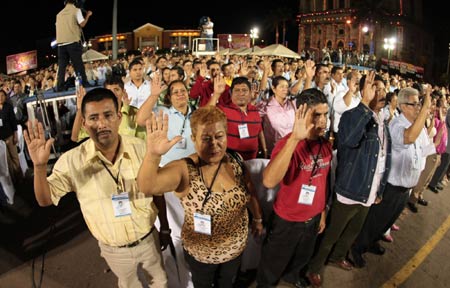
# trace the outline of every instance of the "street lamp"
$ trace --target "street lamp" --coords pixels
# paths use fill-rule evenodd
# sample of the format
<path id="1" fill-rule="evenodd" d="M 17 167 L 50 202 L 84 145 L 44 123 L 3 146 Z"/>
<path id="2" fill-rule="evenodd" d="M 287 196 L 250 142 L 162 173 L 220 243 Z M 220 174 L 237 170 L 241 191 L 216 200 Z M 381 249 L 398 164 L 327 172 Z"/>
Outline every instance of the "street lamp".
<path id="1" fill-rule="evenodd" d="M 395 37 L 392 37 L 388 39 L 386 38 L 384 39 L 384 43 L 383 48 L 388 51 L 388 65 L 389 63 L 391 50 L 395 49 L 396 39 Z"/>
<path id="2" fill-rule="evenodd" d="M 250 32 L 250 37 L 252 40 L 252 52 L 254 52 L 255 39 L 259 38 L 258 32 L 259 34 L 258 28 L 254 27 L 256 28 L 251 29 Z"/>
<path id="3" fill-rule="evenodd" d="M 227 42 L 228 40 L 228 48 L 233 48 L 231 47 L 232 41 L 232 36 L 230 33 L 228 36 Z"/>

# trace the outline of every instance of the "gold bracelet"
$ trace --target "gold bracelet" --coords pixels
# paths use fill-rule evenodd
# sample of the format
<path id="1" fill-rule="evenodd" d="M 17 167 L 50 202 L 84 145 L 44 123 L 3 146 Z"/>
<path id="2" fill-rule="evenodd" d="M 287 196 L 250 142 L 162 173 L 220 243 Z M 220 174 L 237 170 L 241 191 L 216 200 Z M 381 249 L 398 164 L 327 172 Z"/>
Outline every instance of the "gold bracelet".
<path id="1" fill-rule="evenodd" d="M 263 221 L 263 219 L 261 218 L 254 218 L 251 220 L 258 223 L 262 223 Z"/>

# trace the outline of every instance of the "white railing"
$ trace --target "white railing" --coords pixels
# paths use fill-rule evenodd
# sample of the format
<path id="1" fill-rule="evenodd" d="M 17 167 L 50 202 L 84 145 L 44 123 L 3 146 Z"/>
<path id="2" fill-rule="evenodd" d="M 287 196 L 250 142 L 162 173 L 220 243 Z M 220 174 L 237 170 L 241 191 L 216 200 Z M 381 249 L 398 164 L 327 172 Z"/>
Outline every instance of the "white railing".
<path id="1" fill-rule="evenodd" d="M 194 38 L 193 41 L 192 50 L 192 54 L 196 56 L 196 57 L 201 56 L 210 55 L 214 55 L 219 52 L 219 39 L 217 38 Z M 208 44 L 207 46 L 208 41 L 211 41 L 212 47 L 213 48 L 208 49 Z"/>

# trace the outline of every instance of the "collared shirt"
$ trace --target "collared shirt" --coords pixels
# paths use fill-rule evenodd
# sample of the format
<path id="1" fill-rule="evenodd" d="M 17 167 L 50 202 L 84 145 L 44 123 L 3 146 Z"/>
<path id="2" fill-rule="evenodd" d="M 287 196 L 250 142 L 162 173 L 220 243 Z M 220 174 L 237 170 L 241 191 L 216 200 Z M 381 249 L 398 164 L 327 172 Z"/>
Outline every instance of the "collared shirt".
<path id="1" fill-rule="evenodd" d="M 167 136 L 169 140 L 174 138 L 176 136 L 180 135 L 183 137 L 186 144 L 185 148 L 177 148 L 178 143 L 170 149 L 166 154 L 162 155 L 160 166 L 163 166 L 172 161 L 187 157 L 192 154 L 196 152 L 193 141 L 191 139 L 191 133 L 190 119 L 193 111 L 188 105 L 188 112 L 186 116 L 172 106 L 169 108 L 158 106 L 157 111 L 162 110 L 164 114 L 168 115 L 169 127 L 168 134 Z"/>
<path id="2" fill-rule="evenodd" d="M 403 114 L 401 114 L 390 122 L 389 128 L 392 139 L 392 159 L 391 170 L 388 178 L 388 182 L 393 185 L 407 188 L 411 188 L 415 186 L 419 180 L 420 174 L 425 164 L 422 155 L 423 144 L 422 137 L 428 137 L 422 128 L 420 136 L 411 144 L 404 144 L 404 133 L 412 124 L 407 120 Z"/>
<path id="3" fill-rule="evenodd" d="M 268 151 L 271 152 L 277 141 L 284 137 L 286 135 L 292 132 L 293 127 L 295 118 L 295 114 L 296 110 L 295 100 L 286 100 L 282 105 L 273 97 L 267 102 L 259 102 L 262 103 L 259 111 L 260 115 L 263 120 L 263 129 L 267 147 Z"/>
<path id="4" fill-rule="evenodd" d="M 62 154 L 55 164 L 52 173 L 47 179 L 50 187 L 53 204 L 57 206 L 61 198 L 71 191 L 76 193 L 84 219 L 90 231 L 97 240 L 107 245 L 114 246 L 119 246 L 131 243 L 141 238 L 149 232 L 157 216 L 157 210 L 152 197 L 147 197 L 138 190 L 136 179 L 141 163 L 144 157 L 146 146 L 145 141 L 134 137 L 122 136 L 116 162 L 111 164 L 95 147 L 94 142 L 90 139 L 79 146 Z M 118 194 L 116 183 L 102 163 L 102 160 L 115 177 L 119 174 L 119 185 L 122 191 L 128 192 L 131 209 L 131 215 L 115 217 L 112 200 L 112 196 Z"/>
<path id="5" fill-rule="evenodd" d="M 227 148 L 239 153 L 243 158 L 245 160 L 253 159 L 257 156 L 259 140 L 258 136 L 262 129 L 262 121 L 257 108 L 251 104 L 247 104 L 247 111 L 244 112 L 236 105 L 232 103 L 226 106 L 218 105 L 218 107 L 227 115 Z M 247 125 L 247 128 L 249 136 L 245 138 L 241 138 L 239 132 L 239 125 Z"/>
<path id="6" fill-rule="evenodd" d="M 128 95 L 131 100 L 130 102 L 130 106 L 133 106 L 139 109 L 151 94 L 151 85 L 149 81 L 148 80 L 144 80 L 142 84 L 138 87 L 130 80 L 125 85 L 125 89 Z"/>
<path id="7" fill-rule="evenodd" d="M 347 198 L 337 193 L 337 200 L 342 203 L 347 205 L 360 204 L 367 207 L 371 206 L 375 202 L 379 188 L 380 188 L 381 180 L 384 174 L 383 169 L 381 169 L 380 164 L 385 165 L 385 162 L 380 163 L 383 156 L 386 160 L 387 148 L 387 138 L 384 134 L 385 123 L 384 115 L 381 110 L 378 114 L 372 111 L 374 120 L 378 125 L 378 141 L 383 144 L 379 146 L 379 151 L 377 157 L 377 164 L 375 170 L 376 172 L 373 177 L 370 193 L 367 202 L 364 203 Z"/>
<path id="8" fill-rule="evenodd" d="M 348 90 L 348 88 L 345 90 L 341 90 L 343 91 L 338 92 L 334 98 L 332 109 L 333 113 L 333 124 L 334 132 L 338 132 L 338 128 L 341 116 L 346 111 L 356 107 L 360 102 L 360 98 L 356 95 L 352 97 L 351 98 L 350 104 L 347 106 L 344 100 L 344 97 Z"/>

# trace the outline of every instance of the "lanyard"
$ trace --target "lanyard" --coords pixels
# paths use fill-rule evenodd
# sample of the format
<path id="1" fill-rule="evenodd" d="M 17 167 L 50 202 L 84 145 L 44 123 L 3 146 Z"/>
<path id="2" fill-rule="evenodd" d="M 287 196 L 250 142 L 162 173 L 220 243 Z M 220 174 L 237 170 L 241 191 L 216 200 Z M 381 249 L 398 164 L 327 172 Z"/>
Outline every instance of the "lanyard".
<path id="1" fill-rule="evenodd" d="M 319 163 L 318 165 L 319 156 L 321 152 L 322 146 L 322 142 L 320 138 L 319 137 L 319 142 L 320 144 L 318 153 L 315 156 L 313 153 L 307 140 L 305 140 L 306 142 L 309 153 L 312 155 L 313 161 L 313 166 L 309 180 L 309 184 L 307 185 L 311 185 L 312 179 L 317 173 L 319 169 Z"/>
<path id="2" fill-rule="evenodd" d="M 180 135 L 184 135 L 183 134 L 185 130 L 186 120 L 188 116 L 186 116 L 188 115 L 184 116 L 184 118 L 182 126 L 180 133 Z"/>
<path id="3" fill-rule="evenodd" d="M 206 203 L 209 199 L 212 191 L 211 190 L 215 181 L 222 164 L 222 160 L 221 160 L 217 169 L 213 177 L 213 178 L 209 187 L 206 186 L 206 182 L 205 182 L 202 170 L 200 166 L 198 167 L 200 174 L 201 178 L 207 189 L 207 193 L 205 196 L 205 198 L 202 204 L 202 208 L 201 209 L 202 211 Z M 199 165 L 201 161 L 199 157 Z"/>
<path id="4" fill-rule="evenodd" d="M 110 175 L 113 179 L 116 184 L 118 193 L 120 194 L 121 191 L 119 183 L 119 177 L 121 164 L 122 162 L 122 158 L 119 163 L 118 172 L 116 177 L 115 177 L 106 165 L 103 160 L 100 160 Z"/>

